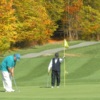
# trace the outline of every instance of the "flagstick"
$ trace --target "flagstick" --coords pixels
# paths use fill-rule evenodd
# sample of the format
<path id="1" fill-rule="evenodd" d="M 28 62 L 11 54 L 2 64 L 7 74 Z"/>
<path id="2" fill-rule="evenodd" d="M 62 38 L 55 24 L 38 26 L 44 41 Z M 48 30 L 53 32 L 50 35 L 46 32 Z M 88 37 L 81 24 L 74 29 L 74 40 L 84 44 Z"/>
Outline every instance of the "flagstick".
<path id="1" fill-rule="evenodd" d="M 64 87 L 65 85 L 65 57 L 64 59 Z M 65 52 L 66 48 L 64 46 L 64 58 L 65 56 Z"/>
<path id="2" fill-rule="evenodd" d="M 69 46 L 66 40 L 64 38 L 64 58 L 65 56 L 66 47 L 67 49 Z M 66 80 L 65 79 L 66 79 L 65 75 L 67 74 L 65 66 L 66 66 L 65 63 L 65 58 L 64 60 L 64 87 L 65 85 Z"/>

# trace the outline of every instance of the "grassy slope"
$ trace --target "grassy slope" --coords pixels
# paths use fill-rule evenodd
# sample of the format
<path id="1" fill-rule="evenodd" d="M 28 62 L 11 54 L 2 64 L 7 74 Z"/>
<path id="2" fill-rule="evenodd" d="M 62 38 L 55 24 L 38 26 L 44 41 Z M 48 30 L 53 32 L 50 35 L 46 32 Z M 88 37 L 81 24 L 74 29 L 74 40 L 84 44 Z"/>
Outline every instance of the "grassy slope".
<path id="1" fill-rule="evenodd" d="M 63 40 L 62 42 L 50 43 L 48 43 L 44 45 L 38 46 L 38 45 L 28 48 L 18 49 L 12 50 L 14 51 L 9 51 L 4 54 L 4 56 L 6 56 L 10 54 L 19 53 L 22 55 L 29 53 L 34 53 L 32 52 L 36 53 L 34 52 L 39 52 L 50 49 L 58 48 L 62 48 L 63 44 Z M 72 41 L 67 43 L 69 43 L 69 45 L 79 44 L 78 43 L 84 42 L 82 41 Z"/>
<path id="2" fill-rule="evenodd" d="M 66 85 L 64 88 L 63 83 L 63 62 L 62 65 L 61 82 L 61 86 L 59 89 L 55 88 L 54 89 L 48 88 L 46 88 L 48 79 L 47 69 L 50 59 L 54 56 L 43 56 L 35 58 L 27 59 L 21 59 L 20 63 L 19 61 L 16 67 L 15 74 L 16 81 L 21 91 L 22 92 L 8 93 L 0 92 L 0 98 L 3 100 L 34 100 L 58 100 L 100 100 L 100 95 L 99 97 L 100 91 L 100 84 L 99 86 L 100 80 L 100 66 L 99 68 L 100 62 L 100 44 L 95 45 L 86 47 L 68 50 L 66 52 L 66 69 L 69 73 L 70 74 L 66 75 Z M 0 90 L 4 90 L 2 88 L 2 84 L 0 83 L 1 88 L 0 89 Z M 63 55 L 63 51 L 59 54 L 62 56 Z M 50 79 L 49 82 L 50 84 Z M 6 94 L 8 95 L 5 95 Z"/>
<path id="3" fill-rule="evenodd" d="M 100 74 L 99 75 L 100 71 L 100 66 L 99 68 L 100 63 L 99 58 L 100 60 L 100 53 L 99 48 L 100 50 L 100 44 L 98 44 L 96 45 L 87 47 L 76 49 L 74 49 L 69 51 L 67 51 L 71 53 L 71 52 L 75 54 L 77 56 L 67 58 L 69 59 L 68 62 L 69 65 L 67 65 L 73 67 L 70 69 L 69 67 L 70 72 L 71 71 L 68 77 L 69 80 L 73 79 L 71 80 L 78 81 L 78 79 L 80 83 L 80 81 L 87 82 L 100 82 L 99 76 Z"/>

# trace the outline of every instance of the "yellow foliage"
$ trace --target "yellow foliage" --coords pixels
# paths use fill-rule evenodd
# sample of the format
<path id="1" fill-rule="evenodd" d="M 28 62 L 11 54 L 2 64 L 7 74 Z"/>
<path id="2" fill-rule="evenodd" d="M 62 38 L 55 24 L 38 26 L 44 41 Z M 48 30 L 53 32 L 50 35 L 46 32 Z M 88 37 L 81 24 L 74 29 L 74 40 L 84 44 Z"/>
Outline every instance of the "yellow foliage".
<path id="1" fill-rule="evenodd" d="M 10 48 L 10 44 L 9 39 L 6 39 L 6 36 L 1 36 L 0 39 L 0 49 L 2 52 L 8 50 Z"/>

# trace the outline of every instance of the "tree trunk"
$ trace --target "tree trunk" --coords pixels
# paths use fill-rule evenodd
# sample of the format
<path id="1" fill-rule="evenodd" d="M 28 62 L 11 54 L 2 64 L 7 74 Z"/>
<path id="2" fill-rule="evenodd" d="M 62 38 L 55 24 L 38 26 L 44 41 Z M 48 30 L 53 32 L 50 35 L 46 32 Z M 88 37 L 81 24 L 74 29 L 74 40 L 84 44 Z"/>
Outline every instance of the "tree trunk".
<path id="1" fill-rule="evenodd" d="M 99 41 L 100 39 L 100 34 L 97 34 L 96 36 L 96 40 Z"/>

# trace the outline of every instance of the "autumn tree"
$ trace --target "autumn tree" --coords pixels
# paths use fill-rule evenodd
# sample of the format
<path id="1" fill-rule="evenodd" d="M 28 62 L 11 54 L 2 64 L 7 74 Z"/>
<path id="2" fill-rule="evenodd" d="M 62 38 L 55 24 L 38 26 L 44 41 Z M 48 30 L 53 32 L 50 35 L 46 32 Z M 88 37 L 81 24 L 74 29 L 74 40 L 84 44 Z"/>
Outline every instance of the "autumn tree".
<path id="1" fill-rule="evenodd" d="M 82 9 L 81 9 L 79 14 L 80 18 L 79 22 L 81 27 L 80 30 L 82 37 L 81 39 L 87 39 L 89 40 L 94 39 L 92 40 L 96 39 L 94 40 L 100 40 L 100 33 L 99 35 L 100 31 L 100 18 L 99 20 L 100 16 L 100 5 L 99 0 L 83 0 L 83 4 Z"/>
<path id="2" fill-rule="evenodd" d="M 89 6 L 84 6 L 80 12 L 81 20 L 80 18 L 81 31 L 82 37 L 83 39 L 92 40 L 90 39 L 96 40 L 100 40 L 100 14 L 98 10 L 91 8 L 91 6 L 87 5 Z"/>
<path id="3" fill-rule="evenodd" d="M 78 22 L 79 18 L 78 14 L 82 7 L 82 0 L 69 0 L 71 1 L 68 0 L 66 4 L 64 14 L 62 20 L 64 28 L 65 34 L 67 34 L 67 37 L 69 40 L 78 39 L 79 24 L 79 20 Z"/>
<path id="4" fill-rule="evenodd" d="M 16 30 L 18 34 L 17 44 L 20 43 L 25 43 L 21 45 L 23 45 L 27 43 L 32 43 L 30 42 L 35 41 L 37 43 L 41 44 L 48 41 L 48 40 L 52 34 L 53 32 L 56 28 L 54 25 L 54 24 L 48 15 L 46 10 L 44 6 L 43 8 L 42 1 L 40 2 L 35 1 L 37 0 L 28 0 L 30 1 L 24 0 L 16 0 L 18 1 L 14 1 L 14 7 L 16 11 L 16 15 L 17 21 L 18 29 Z"/>
<path id="5" fill-rule="evenodd" d="M 14 9 L 12 8 L 13 2 L 13 0 L 6 0 L 8 1 L 4 0 L 1 0 L 0 3 L 0 50 L 1 52 L 0 53 L 3 53 L 11 47 L 11 43 L 12 44 L 16 42 L 17 35 L 15 30 L 16 28 L 16 18 L 14 16 Z"/>
<path id="6" fill-rule="evenodd" d="M 64 4 L 65 6 L 64 1 L 65 0 L 44 0 L 44 5 L 46 9 L 48 14 L 53 21 L 56 22 L 61 19 L 64 9 Z"/>
<path id="7" fill-rule="evenodd" d="M 94 39 L 99 40 L 100 38 L 100 34 L 99 36 L 100 30 L 100 14 L 99 9 L 98 11 L 95 5 L 96 4 L 91 4 L 93 3 L 97 3 L 98 0 L 97 1 L 89 0 L 68 0 L 66 4 L 65 11 L 65 15 L 63 16 L 63 20 L 62 18 L 65 28 L 64 26 L 65 34 L 67 34 L 67 38 L 71 40 L 74 39 L 85 39 L 89 40 Z"/>
<path id="8" fill-rule="evenodd" d="M 55 31 L 59 31 L 57 30 L 61 31 L 59 30 L 60 28 L 58 27 L 61 27 L 59 22 L 60 22 L 64 11 L 65 1 L 66 0 L 42 0 L 44 1 L 44 5 L 47 11 L 47 13 L 50 17 L 50 18 L 54 24 L 56 28 L 56 30 Z M 57 32 L 57 36 L 60 34 Z M 55 34 L 55 33 L 54 31 L 54 36 Z M 60 38 L 61 38 L 61 37 L 60 36 Z"/>

